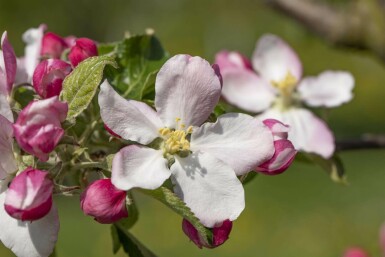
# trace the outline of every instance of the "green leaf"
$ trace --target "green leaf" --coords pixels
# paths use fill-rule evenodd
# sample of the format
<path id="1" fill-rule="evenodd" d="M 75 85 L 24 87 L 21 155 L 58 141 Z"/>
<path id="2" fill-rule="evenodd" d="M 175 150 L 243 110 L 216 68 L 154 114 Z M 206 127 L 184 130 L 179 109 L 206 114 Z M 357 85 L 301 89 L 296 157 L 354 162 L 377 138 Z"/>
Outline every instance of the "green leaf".
<path id="1" fill-rule="evenodd" d="M 156 73 L 167 59 L 167 55 L 157 38 L 152 34 L 147 34 L 145 35 L 139 35 L 124 39 L 120 44 L 118 44 L 116 49 L 117 59 L 120 69 L 113 73 L 109 69 L 108 76 L 110 81 L 115 87 L 124 97 L 137 100 L 141 100 L 144 94 L 150 94 L 154 89 L 154 85 Z"/>
<path id="2" fill-rule="evenodd" d="M 131 229 L 133 226 L 138 220 L 139 216 L 139 212 L 136 205 L 132 195 L 130 192 L 127 192 L 127 205 L 126 205 L 128 213 L 128 217 L 117 222 L 120 226 L 125 228 L 127 230 Z"/>
<path id="3" fill-rule="evenodd" d="M 67 120 L 74 120 L 82 111 L 86 109 L 91 102 L 103 77 L 103 71 L 106 65 L 110 65 L 114 67 L 117 67 L 113 57 L 109 56 L 98 56 L 89 58 L 82 62 L 74 69 L 70 75 L 66 77 L 63 83 L 63 89 L 61 95 L 61 99 L 68 103 L 69 110 L 67 116 Z"/>
<path id="4" fill-rule="evenodd" d="M 158 200 L 189 221 L 197 230 L 201 238 L 206 244 L 211 245 L 212 239 L 212 232 L 201 224 L 199 220 L 185 203 L 176 195 L 169 189 L 164 187 L 161 187 L 155 190 L 148 190 L 140 189 L 140 191 L 148 195 L 149 195 Z"/>
<path id="5" fill-rule="evenodd" d="M 329 174 L 329 175 L 333 182 L 344 184 L 348 184 L 347 179 L 342 161 L 341 160 L 337 155 L 333 155 L 330 159 L 326 159 L 316 154 L 308 153 L 300 153 L 299 158 L 302 159 L 306 159 L 316 164 Z"/>
<path id="6" fill-rule="evenodd" d="M 119 240 L 121 247 L 122 245 L 124 250 L 128 255 L 130 257 L 156 257 L 156 255 L 150 250 L 145 246 L 127 230 L 123 227 L 117 223 L 114 224 L 115 229 L 111 229 L 112 233 L 117 233 L 115 234 L 117 235 L 112 235 L 113 240 L 116 240 L 116 236 Z M 119 249 L 120 247 L 116 241 L 114 243 L 114 251 Z"/>
<path id="7" fill-rule="evenodd" d="M 118 230 L 116 226 L 114 225 L 112 225 L 111 228 L 111 235 L 113 246 L 113 253 L 116 254 L 119 250 L 121 247 L 120 238 L 119 240 Z"/>
<path id="8" fill-rule="evenodd" d="M 98 44 L 98 52 L 99 56 L 100 56 L 113 53 L 115 50 L 118 43 L 119 42 L 111 42 L 113 43 L 108 43 Z"/>

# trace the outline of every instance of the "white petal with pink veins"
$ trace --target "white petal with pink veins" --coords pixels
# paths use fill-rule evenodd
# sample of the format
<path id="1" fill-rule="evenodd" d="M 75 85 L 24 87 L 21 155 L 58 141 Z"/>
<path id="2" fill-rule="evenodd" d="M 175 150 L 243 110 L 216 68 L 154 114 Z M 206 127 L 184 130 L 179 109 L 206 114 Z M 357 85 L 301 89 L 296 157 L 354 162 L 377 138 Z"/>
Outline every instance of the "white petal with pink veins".
<path id="1" fill-rule="evenodd" d="M 168 60 L 159 71 L 156 80 L 156 87 L 155 106 L 159 114 L 161 119 L 166 126 L 170 128 L 178 128 L 176 119 L 180 119 L 180 123 L 186 126 L 200 126 L 209 116 L 218 102 L 221 92 L 221 86 L 219 78 L 209 63 L 205 60 L 199 57 L 193 57 L 186 55 L 176 55 Z"/>
<path id="2" fill-rule="evenodd" d="M 172 179 L 175 186 L 174 191 L 187 205 L 201 222 L 205 227 L 213 227 L 217 224 L 222 222 L 228 219 L 232 221 L 238 217 L 245 207 L 244 192 L 242 185 L 236 176 L 231 167 L 207 153 L 196 152 L 184 158 L 176 157 L 175 163 L 170 167 L 173 174 Z"/>
<path id="3" fill-rule="evenodd" d="M 273 81 L 278 82 L 284 80 L 289 72 L 299 81 L 302 75 L 302 65 L 300 59 L 296 53 L 287 43 L 277 36 L 269 34 L 261 37 L 258 41 L 252 57 L 252 63 L 254 68 L 259 74 L 263 78 L 270 82 Z"/>
<path id="4" fill-rule="evenodd" d="M 234 170 L 237 175 L 242 175 L 252 170 L 257 166 L 270 159 L 275 153 L 272 133 L 262 122 L 249 115 L 236 113 L 229 113 L 220 116 L 215 123 L 206 123 L 199 128 L 194 129 L 191 138 L 191 151 L 200 151 L 208 153 L 214 157 L 219 159 L 228 164 Z"/>
<path id="5" fill-rule="evenodd" d="M 13 152 L 13 132 L 12 123 L 10 122 L 4 117 L 0 115 L 0 171 L 0 180 L 4 179 L 8 176 L 7 175 L 17 171 L 17 166 L 15 158 Z"/>
<path id="6" fill-rule="evenodd" d="M 102 83 L 99 95 L 99 101 L 101 117 L 106 125 L 115 133 L 125 139 L 138 142 L 142 144 L 148 144 L 154 140 L 155 138 L 159 136 L 159 129 L 164 127 L 157 114 L 152 108 L 143 103 L 132 100 L 127 100 L 120 96 L 109 84 L 107 80 Z"/>
<path id="7" fill-rule="evenodd" d="M 325 107 L 336 107 L 351 100 L 353 96 L 352 94 L 352 90 L 354 86 L 354 79 L 352 75 L 348 72 L 338 71 L 326 71 L 315 77 L 308 77 L 303 79 L 299 85 L 297 90 L 300 94 L 301 99 L 308 105 L 314 107 L 324 106 Z"/>
<path id="8" fill-rule="evenodd" d="M 331 157 L 335 149 L 334 137 L 331 131 L 325 122 L 316 116 L 309 110 L 302 108 L 292 108 L 283 112 L 276 109 L 271 109 L 256 117 L 261 120 L 273 118 L 281 121 L 290 126 L 290 130 L 288 139 L 291 140 L 295 148 L 302 151 L 318 154 L 325 158 Z"/>

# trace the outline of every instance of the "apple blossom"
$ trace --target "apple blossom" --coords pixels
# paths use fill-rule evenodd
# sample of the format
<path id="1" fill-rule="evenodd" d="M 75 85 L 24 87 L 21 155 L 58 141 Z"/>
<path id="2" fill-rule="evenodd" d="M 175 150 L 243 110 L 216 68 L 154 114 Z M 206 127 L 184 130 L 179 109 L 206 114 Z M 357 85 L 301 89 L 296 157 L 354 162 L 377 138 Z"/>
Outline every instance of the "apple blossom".
<path id="1" fill-rule="evenodd" d="M 37 220 L 45 216 L 51 210 L 52 204 L 53 183 L 49 177 L 49 174 L 45 171 L 34 169 L 29 167 L 14 178 L 9 186 L 5 200 L 5 209 L 8 214 L 14 218 L 24 221 L 32 221 Z"/>
<path id="2" fill-rule="evenodd" d="M 347 249 L 343 256 L 344 257 L 369 257 L 365 251 L 360 248 L 354 247 L 356 248 L 353 248 Z"/>
<path id="3" fill-rule="evenodd" d="M 205 123 L 220 98 L 221 86 L 219 77 L 209 63 L 202 58 L 185 55 L 176 55 L 167 61 L 160 70 L 157 76 L 155 86 L 155 105 L 156 111 L 144 103 L 132 100 L 126 100 L 116 93 L 106 81 L 100 86 L 99 101 L 103 121 L 109 128 L 124 139 L 137 142 L 142 145 L 130 145 L 121 149 L 114 157 L 112 165 L 112 182 L 118 189 L 127 190 L 136 187 L 148 189 L 155 189 L 161 186 L 166 179 L 170 177 L 174 185 L 174 192 L 187 204 L 204 226 L 211 228 L 227 219 L 231 221 L 235 220 L 244 208 L 244 190 L 236 175 L 243 175 L 271 158 L 274 153 L 274 148 L 272 134 L 266 126 L 249 115 L 234 113 L 225 114 L 219 117 L 215 123 Z M 146 147 L 152 142 L 154 148 Z"/>
<path id="4" fill-rule="evenodd" d="M 229 237 L 229 235 L 232 229 L 232 222 L 228 220 L 226 220 L 212 228 L 212 240 L 211 244 L 207 244 L 201 239 L 197 230 L 188 220 L 184 219 L 183 218 L 182 224 L 182 228 L 185 234 L 200 248 L 204 247 L 209 248 L 214 248 L 219 246 L 223 244 Z"/>
<path id="5" fill-rule="evenodd" d="M 68 57 L 72 65 L 75 67 L 82 61 L 90 57 L 99 55 L 98 54 L 98 52 L 97 47 L 94 41 L 90 39 L 86 38 L 79 38 L 75 40 L 75 45 L 71 47 L 70 53 L 69 53 Z"/>
<path id="6" fill-rule="evenodd" d="M 270 129 L 272 133 L 274 138 L 274 142 L 275 152 L 272 158 L 264 163 L 258 166 L 255 170 L 268 175 L 276 175 L 281 173 L 285 171 L 290 165 L 293 161 L 295 157 L 297 152 L 294 147 L 290 140 L 286 139 L 288 138 L 289 126 L 286 125 L 276 120 L 272 119 L 267 119 L 262 122 Z"/>
<path id="7" fill-rule="evenodd" d="M 97 222 L 105 224 L 113 223 L 119 220 L 128 216 L 126 205 L 126 192 L 118 189 L 112 184 L 110 179 L 101 179 L 96 181 L 95 181 L 87 187 L 81 196 L 81 207 L 83 211 L 86 215 L 93 216 Z"/>
<path id="8" fill-rule="evenodd" d="M 0 160 L 0 175 L 1 173 L 0 183 L 0 240 L 4 245 L 15 253 L 18 257 L 48 257 L 53 251 L 58 236 L 59 222 L 57 210 L 53 205 L 48 214 L 40 219 L 33 222 L 27 221 L 24 222 L 13 218 L 6 211 L 4 207 L 5 200 L 8 193 L 8 184 L 12 178 L 12 174 L 15 174 L 17 170 L 17 163 L 13 153 L 13 132 L 12 123 L 0 114 L 0 147 L 1 153 Z M 28 201 L 32 200 L 29 193 Z M 11 200 L 10 204 L 15 204 Z M 21 187 L 20 190 L 26 189 Z"/>
<path id="9" fill-rule="evenodd" d="M 42 39 L 41 56 L 50 58 L 59 59 L 60 59 L 61 56 L 63 52 L 68 46 L 64 38 L 63 38 L 52 32 L 48 32 L 46 33 L 45 33 Z"/>
<path id="10" fill-rule="evenodd" d="M 354 79 L 350 73 L 342 71 L 325 71 L 318 76 L 305 78 L 301 82 L 302 72 L 302 65 L 297 55 L 288 44 L 278 37 L 273 35 L 265 35 L 258 42 L 252 58 L 252 66 L 258 74 L 254 73 L 243 56 L 236 52 L 221 52 L 217 54 L 216 60 L 221 69 L 224 81 L 222 94 L 228 102 L 250 112 L 258 113 L 264 111 L 258 118 L 262 120 L 272 118 L 277 119 L 287 124 L 292 128 L 289 138 L 298 150 L 315 153 L 327 158 L 333 154 L 335 147 L 333 134 L 324 122 L 310 111 L 302 107 L 301 103 L 314 107 L 336 107 L 351 100 L 353 96 L 351 92 L 354 86 Z"/>
<path id="11" fill-rule="evenodd" d="M 61 124 L 66 118 L 68 107 L 67 103 L 60 102 L 56 96 L 42 100 L 32 101 L 21 111 L 15 124 L 14 125 L 14 131 L 16 140 L 21 148 L 25 151 L 36 156 L 42 161 L 48 161 L 49 153 L 52 152 L 64 134 L 64 130 L 62 129 Z"/>
<path id="12" fill-rule="evenodd" d="M 33 85 L 37 93 L 43 98 L 48 98 L 54 96 L 58 96 L 62 89 L 62 84 L 65 77 L 69 75 L 72 70 L 71 65 L 61 60 L 57 59 L 50 59 L 44 60 L 38 64 L 34 72 L 33 77 Z"/>

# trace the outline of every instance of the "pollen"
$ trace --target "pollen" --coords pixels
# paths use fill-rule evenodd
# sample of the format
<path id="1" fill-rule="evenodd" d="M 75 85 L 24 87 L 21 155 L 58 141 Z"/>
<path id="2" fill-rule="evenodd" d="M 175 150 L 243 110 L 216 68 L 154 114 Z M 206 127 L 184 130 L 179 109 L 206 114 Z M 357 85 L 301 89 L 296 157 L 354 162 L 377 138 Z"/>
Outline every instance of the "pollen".
<path id="1" fill-rule="evenodd" d="M 190 149 L 190 143 L 188 139 L 189 136 L 192 132 L 193 128 L 194 127 L 190 126 L 186 129 L 185 130 L 186 126 L 185 124 L 179 124 L 180 120 L 180 119 L 176 118 L 177 124 L 177 129 L 171 129 L 166 127 L 164 128 L 159 129 L 159 134 L 163 137 L 164 141 L 162 146 L 164 154 L 165 155 L 172 155 L 176 154 L 183 155 L 183 156 L 189 153 Z"/>
<path id="2" fill-rule="evenodd" d="M 280 90 L 282 94 L 286 95 L 291 93 L 295 87 L 298 82 L 297 78 L 289 71 L 288 71 L 284 79 L 280 81 L 273 81 L 271 82 L 273 86 Z"/>

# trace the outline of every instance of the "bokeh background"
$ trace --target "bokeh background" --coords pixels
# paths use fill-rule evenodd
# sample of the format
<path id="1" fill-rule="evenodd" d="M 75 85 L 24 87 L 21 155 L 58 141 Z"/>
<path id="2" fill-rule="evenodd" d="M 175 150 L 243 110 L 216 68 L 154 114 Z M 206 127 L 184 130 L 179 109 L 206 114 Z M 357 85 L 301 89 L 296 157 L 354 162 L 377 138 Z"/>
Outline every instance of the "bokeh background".
<path id="1" fill-rule="evenodd" d="M 329 112 L 329 123 L 338 138 L 356 137 L 364 133 L 380 133 L 385 131 L 385 65 L 368 53 L 350 50 L 333 48 L 290 19 L 266 7 L 261 1 L 243 0 L 232 1 L 228 0 L 116 0 L 67 0 L 63 1 L 41 0 L 0 0 L 0 31 L 7 30 L 18 55 L 23 55 L 22 33 L 27 29 L 46 22 L 50 30 L 62 36 L 71 35 L 89 37 L 101 42 L 119 41 L 127 30 L 133 34 L 142 32 L 147 28 L 153 28 L 166 49 L 172 54 L 183 53 L 202 56 L 212 61 L 216 52 L 223 49 L 238 50 L 248 56 L 252 54 L 257 38 L 266 33 L 274 33 L 288 41 L 298 53 L 303 62 L 305 75 L 314 75 L 326 69 L 349 70 L 356 77 L 355 97 L 352 102 Z M 339 257 L 348 246 L 361 246 L 374 256 L 379 256 L 378 233 L 379 227 L 385 220 L 385 150 L 368 150 L 364 151 L 345 152 L 341 154 L 348 174 L 349 186 L 334 184 L 321 169 L 315 166 L 296 162 L 285 174 L 273 177 L 261 176 L 246 186 L 246 209 L 236 222 L 229 241 L 220 248 L 212 250 L 200 250 L 185 237 L 181 229 L 181 218 L 159 203 L 142 195 L 136 195 L 140 211 L 139 221 L 132 232 L 159 256 L 250 256 L 273 257 Z M 56 201 L 59 207 L 61 226 L 57 248 L 57 257 L 113 256 L 109 226 L 99 224 L 82 214 L 77 198 L 58 197 Z M 9 250 L 0 245 L 0 256 L 13 256 Z M 122 251 L 117 256 L 126 256 Z M 337 4 L 344 2 L 333 0 Z"/>

